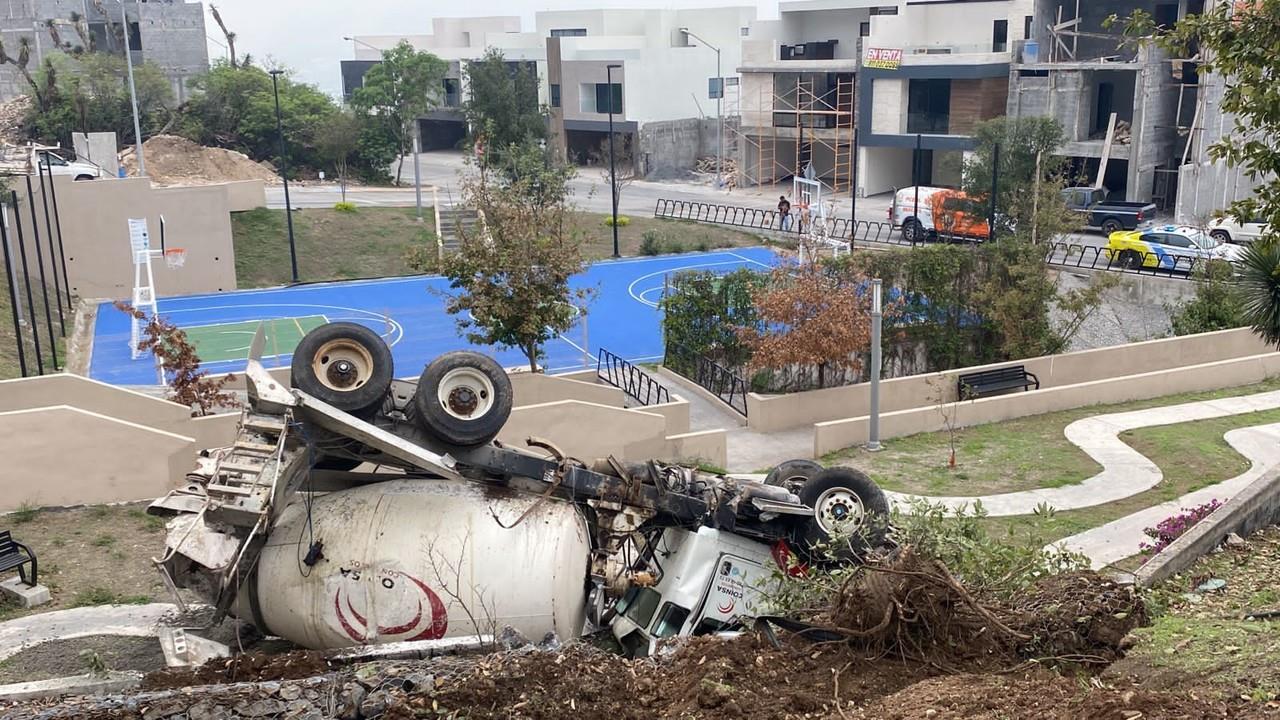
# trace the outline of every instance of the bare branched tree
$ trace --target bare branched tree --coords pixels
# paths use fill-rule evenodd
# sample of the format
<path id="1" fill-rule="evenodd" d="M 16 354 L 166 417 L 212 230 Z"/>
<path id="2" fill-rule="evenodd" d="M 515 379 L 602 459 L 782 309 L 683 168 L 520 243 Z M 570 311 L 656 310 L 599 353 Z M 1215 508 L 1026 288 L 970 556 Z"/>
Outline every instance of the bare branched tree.
<path id="1" fill-rule="evenodd" d="M 427 554 L 437 586 L 447 596 L 462 609 L 478 636 L 488 635 L 496 639 L 497 631 L 496 602 L 491 592 L 486 596 L 485 588 L 477 585 L 463 586 L 464 562 L 471 537 L 469 532 L 462 537 L 456 558 L 451 559 L 442 551 L 437 549 L 434 541 L 427 546 Z"/>
<path id="2" fill-rule="evenodd" d="M 219 11 L 215 5 L 211 4 L 209 5 L 212 16 L 224 35 L 227 45 L 229 57 L 229 61 L 232 68 L 238 67 L 235 47 L 236 33 L 229 30 L 222 19 Z"/>

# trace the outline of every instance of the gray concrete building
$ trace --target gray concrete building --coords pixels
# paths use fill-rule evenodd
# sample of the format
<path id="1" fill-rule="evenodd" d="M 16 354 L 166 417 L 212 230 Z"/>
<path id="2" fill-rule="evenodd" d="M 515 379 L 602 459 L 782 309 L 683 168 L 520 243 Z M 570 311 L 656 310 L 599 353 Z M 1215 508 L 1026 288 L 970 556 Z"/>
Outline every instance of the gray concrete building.
<path id="1" fill-rule="evenodd" d="M 203 3 L 178 0 L 124 0 L 125 27 L 121 23 L 121 5 L 115 0 L 5 0 L 0 5 L 0 41 L 9 55 L 16 57 L 24 43 L 29 51 L 28 69 L 33 73 L 50 54 L 60 52 L 71 54 L 86 52 L 123 54 L 125 41 L 134 65 L 149 61 L 160 67 L 172 84 L 175 98 L 180 102 L 188 97 L 190 79 L 209 68 Z M 30 90 L 18 69 L 11 64 L 0 65 L 0 100 L 7 100 Z"/>

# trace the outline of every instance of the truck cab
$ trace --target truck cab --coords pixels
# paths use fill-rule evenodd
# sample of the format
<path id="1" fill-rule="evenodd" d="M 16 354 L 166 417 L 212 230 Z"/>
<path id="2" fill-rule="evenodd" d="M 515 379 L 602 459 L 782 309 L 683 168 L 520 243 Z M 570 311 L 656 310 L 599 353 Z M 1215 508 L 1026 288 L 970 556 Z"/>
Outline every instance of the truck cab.
<path id="1" fill-rule="evenodd" d="M 1088 228 L 1101 230 L 1106 235 L 1122 230 L 1133 230 L 1149 226 L 1156 211 L 1156 206 L 1152 203 L 1113 201 L 1108 199 L 1108 192 L 1105 188 L 1083 187 L 1071 187 L 1062 189 L 1062 196 L 1067 208 L 1084 217 L 1084 223 Z"/>
<path id="2" fill-rule="evenodd" d="M 990 238 L 990 230 L 987 218 L 988 211 L 981 203 L 958 190 L 937 187 L 911 186 L 897 191 L 889 211 L 889 221 L 895 229 L 900 229 L 905 239 L 913 243 L 939 239 L 981 241 Z"/>
<path id="3" fill-rule="evenodd" d="M 754 617 L 766 612 L 767 593 L 779 567 L 770 545 L 708 527 L 700 527 L 695 531 L 669 527 L 661 535 L 654 552 L 654 565 L 661 568 L 661 575 L 655 583 L 647 586 L 634 583 L 614 606 L 615 615 L 610 624 L 611 631 L 629 657 L 651 655 L 659 640 L 670 637 L 709 634 L 728 629 L 740 617 Z"/>

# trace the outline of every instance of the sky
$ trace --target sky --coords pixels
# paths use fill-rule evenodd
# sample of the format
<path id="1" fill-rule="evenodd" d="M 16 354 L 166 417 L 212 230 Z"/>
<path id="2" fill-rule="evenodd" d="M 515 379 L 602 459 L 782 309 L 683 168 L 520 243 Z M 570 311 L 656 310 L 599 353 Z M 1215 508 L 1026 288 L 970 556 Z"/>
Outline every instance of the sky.
<path id="1" fill-rule="evenodd" d="M 294 71 L 299 79 L 316 85 L 336 97 L 341 91 L 339 60 L 353 58 L 352 43 L 341 40 L 345 36 L 379 34 L 429 34 L 433 17 L 510 15 L 522 16 L 525 30 L 532 30 L 533 14 L 539 10 L 561 10 L 612 7 L 640 8 L 693 7 L 763 4 L 771 15 L 776 15 L 776 3 L 771 0 L 549 0 L 469 0 L 463 3 L 447 3 L 436 0 L 213 0 L 229 29 L 237 34 L 237 55 L 249 53 L 260 62 L 269 59 Z M 209 12 L 210 0 L 204 0 L 210 60 L 226 56 L 224 37 Z"/>

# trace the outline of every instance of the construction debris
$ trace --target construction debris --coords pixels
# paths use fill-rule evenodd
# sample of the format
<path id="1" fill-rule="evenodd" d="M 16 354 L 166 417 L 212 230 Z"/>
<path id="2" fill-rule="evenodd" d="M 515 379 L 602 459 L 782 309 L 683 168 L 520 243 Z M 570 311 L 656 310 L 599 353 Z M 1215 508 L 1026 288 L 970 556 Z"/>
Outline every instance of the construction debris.
<path id="1" fill-rule="evenodd" d="M 23 122 L 31 107 L 31 100 L 29 96 L 21 95 L 0 104 L 0 141 L 9 144 L 18 145 L 25 142 L 25 135 L 23 131 Z"/>
<path id="2" fill-rule="evenodd" d="M 731 157 L 723 157 L 720 164 L 720 172 L 724 177 L 726 189 L 736 187 L 738 175 L 738 167 L 736 159 Z M 717 170 L 717 157 L 713 155 L 698 158 L 695 164 L 695 172 L 700 175 L 710 175 L 713 180 Z"/>
<path id="3" fill-rule="evenodd" d="M 182 137 L 170 135 L 156 135 L 143 144 L 147 174 L 156 185 L 196 185 L 246 180 L 260 180 L 273 183 L 279 180 L 276 170 L 268 164 L 256 162 L 243 154 L 232 150 L 203 146 Z M 130 175 L 137 175 L 137 157 L 131 145 L 121 155 L 121 163 Z"/>

